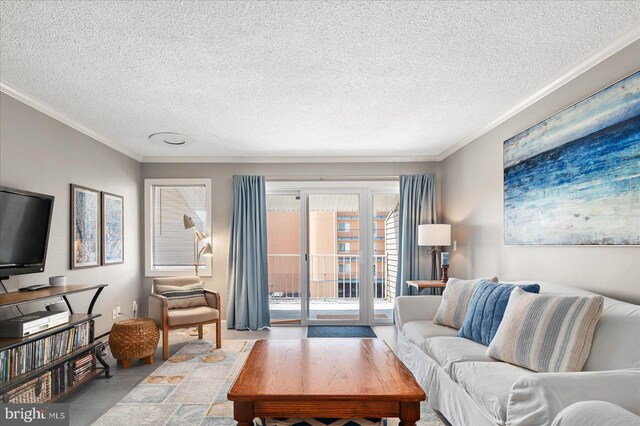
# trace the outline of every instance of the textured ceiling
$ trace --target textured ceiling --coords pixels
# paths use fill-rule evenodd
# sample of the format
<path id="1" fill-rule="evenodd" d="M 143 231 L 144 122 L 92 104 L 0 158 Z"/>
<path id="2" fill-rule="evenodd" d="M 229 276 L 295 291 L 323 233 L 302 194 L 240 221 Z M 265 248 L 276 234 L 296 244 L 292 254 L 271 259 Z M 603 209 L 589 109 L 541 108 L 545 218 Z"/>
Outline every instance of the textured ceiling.
<path id="1" fill-rule="evenodd" d="M 553 80 L 563 70 L 640 23 L 640 7 L 638 1 L 388 2 L 77 2 L 21 1 L 0 3 L 0 78 L 5 84 L 39 100 L 91 130 L 143 156 L 283 157 L 410 156 L 436 155 L 483 126 Z M 190 144 L 178 148 L 148 143 L 148 134 L 162 131 L 181 132 L 190 136 Z"/>

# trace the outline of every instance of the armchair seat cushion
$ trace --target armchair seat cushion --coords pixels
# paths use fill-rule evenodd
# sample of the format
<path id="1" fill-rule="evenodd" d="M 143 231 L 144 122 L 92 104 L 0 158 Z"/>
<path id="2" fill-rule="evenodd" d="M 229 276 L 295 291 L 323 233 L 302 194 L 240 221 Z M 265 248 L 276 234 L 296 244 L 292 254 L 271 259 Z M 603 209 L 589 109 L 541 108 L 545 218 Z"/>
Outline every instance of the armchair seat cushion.
<path id="1" fill-rule="evenodd" d="M 215 320 L 219 318 L 219 310 L 205 306 L 196 307 L 177 309 L 168 309 L 168 324 L 170 327 L 200 323 L 211 321 Z"/>

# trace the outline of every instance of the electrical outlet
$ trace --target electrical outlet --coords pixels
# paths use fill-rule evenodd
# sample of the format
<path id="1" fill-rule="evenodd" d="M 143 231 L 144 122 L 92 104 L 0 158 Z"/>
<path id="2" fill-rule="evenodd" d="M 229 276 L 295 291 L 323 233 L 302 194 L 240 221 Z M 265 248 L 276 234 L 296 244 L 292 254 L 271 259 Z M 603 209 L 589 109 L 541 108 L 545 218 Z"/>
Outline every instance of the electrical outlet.
<path id="1" fill-rule="evenodd" d="M 116 320 L 118 315 L 117 310 L 115 309 L 113 309 L 112 314 L 112 320 Z"/>
<path id="2" fill-rule="evenodd" d="M 119 316 L 121 312 L 120 306 L 117 306 L 116 309 L 116 316 Z"/>
<path id="3" fill-rule="evenodd" d="M 133 301 L 133 308 L 132 313 L 133 311 L 133 317 L 136 318 L 137 318 L 137 316 L 138 306 L 137 301 Z"/>

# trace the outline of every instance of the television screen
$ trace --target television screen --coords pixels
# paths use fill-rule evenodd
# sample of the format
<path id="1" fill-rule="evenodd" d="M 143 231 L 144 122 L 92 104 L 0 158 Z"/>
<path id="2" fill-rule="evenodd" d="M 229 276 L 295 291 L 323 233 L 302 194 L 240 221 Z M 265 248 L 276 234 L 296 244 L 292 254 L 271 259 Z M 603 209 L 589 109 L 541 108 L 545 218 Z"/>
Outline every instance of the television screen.
<path id="1" fill-rule="evenodd" d="M 44 271 L 49 230 L 53 206 L 54 197 L 47 195 L 27 192 L 4 187 L 0 187 L 0 276 L 7 276 Z"/>

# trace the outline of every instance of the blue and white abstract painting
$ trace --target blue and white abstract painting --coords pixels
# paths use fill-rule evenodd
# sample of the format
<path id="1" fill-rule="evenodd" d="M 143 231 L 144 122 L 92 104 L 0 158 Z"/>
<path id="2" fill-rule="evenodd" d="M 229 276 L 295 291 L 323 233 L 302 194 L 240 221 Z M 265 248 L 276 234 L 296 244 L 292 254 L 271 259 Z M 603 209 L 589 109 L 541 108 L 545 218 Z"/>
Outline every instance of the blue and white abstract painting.
<path id="1" fill-rule="evenodd" d="M 504 142 L 504 237 L 506 245 L 640 245 L 640 71 L 566 109 Z"/>

